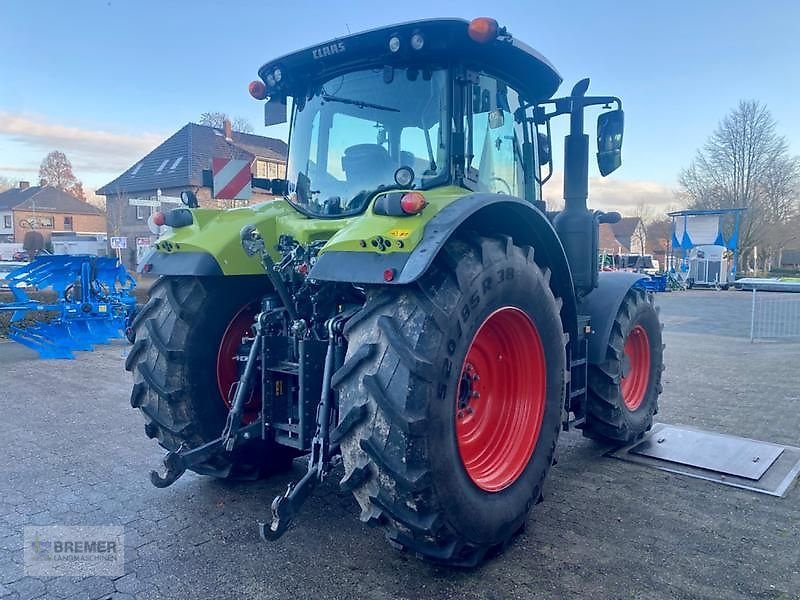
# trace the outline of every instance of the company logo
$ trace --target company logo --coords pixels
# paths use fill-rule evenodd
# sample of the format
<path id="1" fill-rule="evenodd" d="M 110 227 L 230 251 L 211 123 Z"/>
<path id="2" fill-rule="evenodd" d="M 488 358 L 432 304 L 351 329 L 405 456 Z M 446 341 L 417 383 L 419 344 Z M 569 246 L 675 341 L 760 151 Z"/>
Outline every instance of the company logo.
<path id="1" fill-rule="evenodd" d="M 336 54 L 342 53 L 346 51 L 345 43 L 341 42 L 338 42 L 317 48 L 312 50 L 312 57 L 316 60 L 330 56 Z"/>
<path id="2" fill-rule="evenodd" d="M 41 560 L 49 560 L 52 549 L 52 542 L 46 541 L 42 541 L 37 534 L 30 544 L 31 549 L 35 558 Z"/>
<path id="3" fill-rule="evenodd" d="M 114 526 L 25 526 L 24 531 L 24 546 L 23 559 L 26 574 L 32 576 L 85 576 L 89 575 L 108 576 L 120 576 L 124 574 L 124 545 L 123 528 Z"/>
<path id="4" fill-rule="evenodd" d="M 38 216 L 34 216 L 24 219 L 20 219 L 19 226 L 24 229 L 52 229 L 54 226 L 54 217 Z"/>

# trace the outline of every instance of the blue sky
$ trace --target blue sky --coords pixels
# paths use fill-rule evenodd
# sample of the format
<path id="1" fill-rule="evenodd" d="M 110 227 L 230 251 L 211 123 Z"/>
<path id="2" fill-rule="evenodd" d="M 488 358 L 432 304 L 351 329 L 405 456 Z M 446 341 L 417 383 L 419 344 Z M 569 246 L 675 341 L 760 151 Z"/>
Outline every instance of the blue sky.
<path id="1" fill-rule="evenodd" d="M 757 99 L 768 105 L 795 153 L 800 153 L 800 3 L 788 0 L 759 3 L 730 0 L 583 2 L 528 2 L 480 3 L 469 0 L 453 3 L 413 0 L 398 2 L 180 2 L 84 0 L 79 2 L 0 0 L 0 176 L 35 179 L 40 160 L 51 149 L 62 149 L 73 161 L 77 175 L 90 187 L 101 186 L 174 131 L 209 109 L 249 118 L 259 133 L 271 133 L 260 125 L 262 108 L 245 90 L 262 63 L 281 54 L 340 35 L 390 23 L 434 16 L 493 16 L 513 34 L 549 57 L 565 79 L 562 94 L 584 75 L 592 78 L 591 92 L 621 96 L 627 113 L 623 168 L 596 187 L 607 203 L 614 197 L 625 196 L 621 203 L 633 205 L 640 199 L 665 204 L 678 174 L 728 110 L 741 99 Z"/>

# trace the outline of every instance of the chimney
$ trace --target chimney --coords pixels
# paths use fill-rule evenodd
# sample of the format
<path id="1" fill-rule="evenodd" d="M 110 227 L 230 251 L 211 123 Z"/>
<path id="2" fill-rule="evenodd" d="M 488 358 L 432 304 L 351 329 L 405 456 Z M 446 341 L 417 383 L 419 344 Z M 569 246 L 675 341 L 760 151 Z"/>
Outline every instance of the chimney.
<path id="1" fill-rule="evenodd" d="M 232 125 L 230 120 L 226 118 L 223 122 L 224 132 L 225 137 L 226 141 L 231 142 L 232 140 Z"/>
<path id="2" fill-rule="evenodd" d="M 30 183 L 27 181 L 19 181 L 19 189 L 22 190 L 28 189 L 30 187 Z"/>

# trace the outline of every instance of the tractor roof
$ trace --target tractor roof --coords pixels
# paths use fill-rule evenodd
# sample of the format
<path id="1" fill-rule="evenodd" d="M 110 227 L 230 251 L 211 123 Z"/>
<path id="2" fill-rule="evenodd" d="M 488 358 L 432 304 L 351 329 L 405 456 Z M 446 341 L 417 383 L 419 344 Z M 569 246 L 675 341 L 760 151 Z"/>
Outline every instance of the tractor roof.
<path id="1" fill-rule="evenodd" d="M 562 83 L 560 75 L 546 58 L 500 28 L 496 37 L 483 43 L 475 42 L 468 33 L 470 22 L 463 19 L 447 18 L 415 21 L 380 28 L 342 37 L 289 54 L 265 64 L 259 70 L 259 75 L 267 85 L 267 94 L 275 96 L 295 95 L 341 74 L 356 70 L 388 66 L 445 67 L 455 64 L 463 64 L 478 70 L 484 70 L 500 78 L 523 94 L 528 101 L 535 102 L 550 98 Z M 411 47 L 410 39 L 415 34 L 421 35 L 424 41 L 422 48 L 416 50 Z M 389 39 L 396 36 L 400 43 L 396 52 L 389 49 Z M 280 72 L 280 81 L 273 83 L 276 67 Z"/>

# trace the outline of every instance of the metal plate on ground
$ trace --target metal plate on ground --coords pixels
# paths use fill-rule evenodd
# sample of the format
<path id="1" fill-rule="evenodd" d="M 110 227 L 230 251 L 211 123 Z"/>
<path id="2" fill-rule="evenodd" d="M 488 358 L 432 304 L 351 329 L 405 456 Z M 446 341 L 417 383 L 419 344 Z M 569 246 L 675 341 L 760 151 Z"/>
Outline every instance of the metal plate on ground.
<path id="1" fill-rule="evenodd" d="M 785 449 L 781 446 L 710 432 L 682 428 L 669 425 L 663 425 L 656 436 L 652 435 L 634 446 L 629 452 L 654 458 L 686 465 L 753 480 L 759 480 Z"/>
<path id="2" fill-rule="evenodd" d="M 684 426 L 657 424 L 642 440 L 621 448 L 610 451 L 608 455 L 619 459 L 655 467 L 661 470 L 671 472 L 776 496 L 784 496 L 800 472 L 800 448 L 792 447 L 710 432 Z"/>

